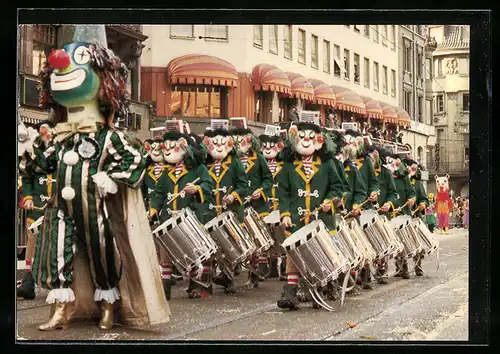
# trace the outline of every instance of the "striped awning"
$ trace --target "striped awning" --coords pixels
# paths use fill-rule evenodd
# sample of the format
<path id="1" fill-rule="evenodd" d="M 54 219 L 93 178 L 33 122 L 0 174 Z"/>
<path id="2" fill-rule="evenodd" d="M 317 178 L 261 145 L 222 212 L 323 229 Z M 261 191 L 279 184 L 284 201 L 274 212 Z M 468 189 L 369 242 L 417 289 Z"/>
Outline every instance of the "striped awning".
<path id="1" fill-rule="evenodd" d="M 397 110 L 398 120 L 398 125 L 407 127 L 411 126 L 411 118 L 407 112 L 403 109 L 395 109 Z"/>
<path id="2" fill-rule="evenodd" d="M 238 83 L 238 74 L 236 68 L 230 63 L 222 59 L 213 56 L 198 54 L 190 54 L 176 58 L 169 62 L 167 69 L 170 84 L 197 84 L 223 86 L 229 86 L 236 87 Z"/>
<path id="3" fill-rule="evenodd" d="M 364 102 L 362 98 L 358 94 L 351 90 L 344 87 L 338 86 L 331 86 L 336 96 L 337 105 L 337 109 L 361 114 L 366 115 L 366 107 Z"/>
<path id="4" fill-rule="evenodd" d="M 293 97 L 312 101 L 315 97 L 315 93 L 313 85 L 309 82 L 306 78 L 299 74 L 290 72 L 284 73 L 287 75 L 291 83 L 291 93 Z"/>
<path id="5" fill-rule="evenodd" d="M 253 86 L 255 91 L 272 91 L 285 93 L 290 94 L 291 92 L 291 83 L 287 75 L 282 70 L 277 67 L 273 65 L 263 63 L 255 66 L 252 71 L 252 80 Z"/>
<path id="6" fill-rule="evenodd" d="M 318 104 L 322 104 L 327 106 L 336 107 L 336 96 L 331 87 L 322 81 L 315 79 L 310 79 L 308 80 L 314 88 L 315 102 Z"/>
<path id="7" fill-rule="evenodd" d="M 381 102 L 381 106 L 383 111 L 383 118 L 386 123 L 390 123 L 397 124 L 399 120 L 398 115 L 396 109 L 392 106 L 388 104 Z"/>
<path id="8" fill-rule="evenodd" d="M 383 119 L 383 111 L 379 101 L 378 101 L 366 96 L 360 96 L 364 102 L 365 104 L 366 110 L 366 114 L 369 118 L 376 119 Z"/>
<path id="9" fill-rule="evenodd" d="M 20 116 L 23 123 L 28 124 L 38 124 L 46 121 L 46 119 L 38 119 L 31 117 L 22 115 Z"/>

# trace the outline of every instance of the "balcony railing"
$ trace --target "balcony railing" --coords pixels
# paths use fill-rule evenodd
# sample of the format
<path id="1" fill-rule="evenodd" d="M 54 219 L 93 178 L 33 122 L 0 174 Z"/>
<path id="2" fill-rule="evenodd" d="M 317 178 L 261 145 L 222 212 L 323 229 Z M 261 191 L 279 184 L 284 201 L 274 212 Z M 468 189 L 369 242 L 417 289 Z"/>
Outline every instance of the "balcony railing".
<path id="1" fill-rule="evenodd" d="M 425 135 L 430 136 L 435 135 L 435 127 L 433 126 L 422 123 L 415 121 L 411 121 L 410 131 L 412 131 Z"/>
<path id="2" fill-rule="evenodd" d="M 467 159 L 466 161 L 454 162 L 440 162 L 437 168 L 434 161 L 428 164 L 427 168 L 431 177 L 436 174 L 440 175 L 444 174 L 448 174 L 452 177 L 467 177 L 469 174 L 469 163 Z"/>

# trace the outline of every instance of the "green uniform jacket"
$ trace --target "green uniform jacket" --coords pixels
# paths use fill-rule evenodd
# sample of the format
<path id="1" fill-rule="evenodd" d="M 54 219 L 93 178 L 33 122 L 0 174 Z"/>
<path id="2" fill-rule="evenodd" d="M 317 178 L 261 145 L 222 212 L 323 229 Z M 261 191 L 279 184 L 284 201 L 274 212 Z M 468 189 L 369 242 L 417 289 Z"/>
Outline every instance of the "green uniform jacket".
<path id="1" fill-rule="evenodd" d="M 27 221 L 29 225 L 44 215 L 44 209 L 43 209 L 47 202 L 52 196 L 56 181 L 52 174 L 47 174 L 39 172 L 34 172 L 31 174 L 21 173 L 22 179 L 21 193 L 23 197 L 23 203 L 28 200 L 33 200 L 34 209 L 27 211 Z"/>
<path id="2" fill-rule="evenodd" d="M 189 168 L 184 166 L 178 177 L 175 176 L 175 165 L 166 165 L 166 172 L 162 174 L 158 181 L 157 186 L 154 190 L 151 199 L 151 206 L 154 211 L 159 211 L 160 221 L 161 223 L 170 218 L 173 212 L 188 207 L 193 211 L 203 225 L 211 219 L 207 219 L 207 206 L 214 201 L 211 195 L 214 185 L 211 177 L 209 176 L 207 168 L 203 165 L 199 165 L 193 168 Z M 174 201 L 168 204 L 174 197 L 176 193 L 180 193 L 187 184 L 198 178 L 200 178 L 195 185 L 197 189 L 197 193 L 190 196 L 186 195 L 177 197 Z"/>
<path id="3" fill-rule="evenodd" d="M 398 194 L 394 180 L 390 171 L 385 166 L 381 166 L 375 169 L 375 174 L 379 182 L 380 192 L 378 199 L 378 203 L 381 208 L 386 202 L 392 204 L 388 211 L 393 211 L 395 208 L 395 203 L 398 198 Z"/>
<path id="4" fill-rule="evenodd" d="M 413 209 L 416 210 L 421 203 L 425 204 L 426 208 L 429 204 L 429 201 L 424 187 L 422 182 L 413 178 L 411 178 L 410 182 L 415 191 L 415 193 L 416 201 Z M 424 210 L 416 212 L 416 216 L 423 216 L 425 213 L 425 208 Z"/>
<path id="5" fill-rule="evenodd" d="M 283 170 L 284 161 L 277 161 L 276 164 L 276 168 L 274 172 L 273 174 L 272 172 L 273 181 L 273 185 L 272 185 L 270 198 L 268 200 L 268 206 L 271 211 L 279 210 L 279 202 L 277 197 L 278 193 L 278 177 Z"/>
<path id="6" fill-rule="evenodd" d="M 367 198 L 374 192 L 379 192 L 380 190 L 378 179 L 375 174 L 373 163 L 370 158 L 365 158 L 361 157 L 356 160 L 357 165 L 364 182 L 367 188 Z M 368 202 L 363 205 L 363 209 L 373 209 L 373 202 Z"/>
<path id="7" fill-rule="evenodd" d="M 268 167 L 267 162 L 263 155 L 261 153 L 253 152 L 253 154 L 248 157 L 248 165 L 245 170 L 249 181 L 248 185 L 247 194 L 248 198 L 257 188 L 262 188 L 261 194 L 261 198 L 257 200 L 252 200 L 245 205 L 247 206 L 252 206 L 259 215 L 263 217 L 269 214 L 268 205 L 268 198 L 271 193 L 273 182 L 273 177 Z"/>
<path id="8" fill-rule="evenodd" d="M 332 159 L 333 162 L 337 170 L 337 172 L 342 182 L 343 188 L 343 196 L 347 197 L 351 192 L 351 187 L 347 179 L 344 169 L 343 163 L 339 160 L 335 158 L 336 159 Z"/>
<path id="9" fill-rule="evenodd" d="M 396 187 L 397 192 L 399 197 L 394 204 L 396 208 L 400 207 L 406 203 L 409 199 L 415 199 L 415 192 L 413 188 L 409 179 L 408 174 L 403 177 L 399 176 L 393 176 Z M 407 215 L 411 215 L 411 210 L 408 205 L 402 209 L 402 213 Z"/>
<path id="10" fill-rule="evenodd" d="M 158 176 L 155 176 L 154 171 L 156 163 L 151 163 L 146 169 L 146 173 L 143 179 L 141 187 L 142 193 L 144 198 L 144 202 L 146 210 L 148 210 L 152 207 L 151 202 L 151 197 L 153 193 L 158 187 L 158 183 L 162 176 L 168 168 L 168 166 L 162 163 L 162 167 L 161 172 Z"/>
<path id="11" fill-rule="evenodd" d="M 221 215 L 225 210 L 230 210 L 236 213 L 240 222 L 243 223 L 244 217 L 244 208 L 243 203 L 244 199 L 247 195 L 248 187 L 248 178 L 242 163 L 237 156 L 229 155 L 222 161 L 219 177 L 216 176 L 213 163 L 214 162 L 207 164 L 209 174 L 214 182 L 215 186 L 213 193 L 215 203 L 212 206 L 207 212 L 208 217 L 208 221 L 215 217 Z M 227 206 L 227 209 L 223 209 L 223 204 L 222 199 L 229 191 L 230 187 L 232 192 L 228 193 L 235 196 L 235 201 L 231 204 Z M 223 191 L 224 187 L 226 191 Z"/>
<path id="12" fill-rule="evenodd" d="M 346 210 L 351 211 L 353 207 L 361 203 L 367 199 L 367 188 L 359 171 L 357 167 L 350 162 L 347 162 L 344 169 L 346 178 L 348 182 L 350 187 L 350 191 L 343 199 L 343 205 Z"/>
<path id="13" fill-rule="evenodd" d="M 292 233 L 315 220 L 315 216 L 304 217 L 302 210 L 308 210 L 314 212 L 326 199 L 331 201 L 331 209 L 327 214 L 320 209 L 318 216 L 325 224 L 332 234 L 335 233 L 335 204 L 332 199 L 336 197 L 341 200 L 343 192 L 343 186 L 333 161 L 322 162 L 319 157 L 314 157 L 312 163 L 312 167 L 313 173 L 307 178 L 301 159 L 297 159 L 292 163 L 285 163 L 283 169 L 277 178 L 278 182 L 278 195 L 281 217 L 290 216 L 294 225 Z"/>

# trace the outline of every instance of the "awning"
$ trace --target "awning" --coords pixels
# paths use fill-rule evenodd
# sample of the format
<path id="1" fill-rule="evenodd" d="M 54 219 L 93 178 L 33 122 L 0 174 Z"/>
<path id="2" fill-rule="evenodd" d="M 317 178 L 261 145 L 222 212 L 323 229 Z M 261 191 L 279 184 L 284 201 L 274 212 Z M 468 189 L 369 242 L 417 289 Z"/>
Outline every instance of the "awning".
<path id="1" fill-rule="evenodd" d="M 398 125 L 407 127 L 411 126 L 411 118 L 407 112 L 403 109 L 397 109 L 398 121 Z"/>
<path id="2" fill-rule="evenodd" d="M 383 118 L 386 123 L 390 123 L 397 124 L 399 120 L 398 115 L 396 109 L 392 106 L 382 102 L 380 102 L 383 112 Z"/>
<path id="3" fill-rule="evenodd" d="M 360 96 L 363 101 L 364 101 L 366 109 L 366 114 L 369 118 L 376 119 L 383 119 L 383 111 L 379 101 L 378 101 L 366 96 Z"/>
<path id="4" fill-rule="evenodd" d="M 252 81 L 254 90 L 259 91 L 272 91 L 285 93 L 290 94 L 291 92 L 291 83 L 287 75 L 282 70 L 277 67 L 273 65 L 267 64 L 259 64 L 254 67 L 252 71 Z"/>
<path id="5" fill-rule="evenodd" d="M 23 123 L 28 124 L 37 124 L 48 121 L 45 119 L 39 119 L 27 116 L 24 116 L 22 115 L 20 116 Z"/>
<path id="6" fill-rule="evenodd" d="M 284 73 L 287 75 L 291 83 L 291 93 L 293 97 L 312 101 L 315 97 L 314 92 L 314 87 L 306 78 L 299 74 L 290 72 Z"/>
<path id="7" fill-rule="evenodd" d="M 327 84 L 320 80 L 314 79 L 307 80 L 311 83 L 314 89 L 315 100 L 317 104 L 322 104 L 327 106 L 336 107 L 336 96 L 331 87 L 327 85 Z"/>
<path id="8" fill-rule="evenodd" d="M 168 65 L 167 70 L 170 84 L 198 84 L 222 86 L 229 86 L 236 87 L 238 83 L 238 74 L 236 68 L 228 62 L 219 58 L 212 56 L 197 54 L 190 54 L 173 59 Z"/>
<path id="9" fill-rule="evenodd" d="M 344 87 L 338 86 L 330 86 L 335 94 L 337 103 L 337 107 L 335 108 L 342 110 L 361 114 L 366 115 L 366 107 L 364 102 L 362 98 L 358 94 L 351 90 Z"/>

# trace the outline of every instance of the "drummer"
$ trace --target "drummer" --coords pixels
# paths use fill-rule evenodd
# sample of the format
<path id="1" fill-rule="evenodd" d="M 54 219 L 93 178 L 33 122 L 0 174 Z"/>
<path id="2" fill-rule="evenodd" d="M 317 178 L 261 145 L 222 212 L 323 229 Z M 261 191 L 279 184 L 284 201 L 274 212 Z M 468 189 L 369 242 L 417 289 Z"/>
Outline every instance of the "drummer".
<path id="1" fill-rule="evenodd" d="M 378 198 L 378 202 L 381 207 L 378 211 L 384 214 L 389 218 L 389 213 L 395 210 L 394 204 L 398 197 L 398 195 L 391 171 L 383 165 L 386 157 L 390 156 L 390 152 L 382 147 L 378 146 L 374 147 L 370 155 L 370 156 L 375 168 L 375 174 L 378 178 L 380 190 L 380 194 Z M 387 284 L 387 278 L 388 262 L 387 257 L 374 262 L 376 267 L 377 282 L 380 284 Z"/>
<path id="2" fill-rule="evenodd" d="M 286 136 L 286 129 L 282 135 L 282 131 L 279 127 L 271 125 L 266 125 L 265 133 L 259 136 L 261 147 L 261 151 L 267 162 L 268 167 L 272 175 L 273 181 L 270 197 L 268 199 L 268 208 L 273 212 L 275 211 L 279 213 L 279 205 L 277 195 L 277 180 L 278 176 L 283 169 L 284 162 L 281 153 L 284 147 L 284 140 Z M 279 248 L 273 246 L 271 254 L 268 261 L 270 265 L 269 278 L 279 278 L 280 281 L 286 280 L 286 259 L 284 254 L 280 254 L 275 251 Z M 279 258 L 281 262 L 277 262 Z M 280 267 L 278 272 L 278 266 Z"/>
<path id="3" fill-rule="evenodd" d="M 278 197 L 282 224 L 294 233 L 317 218 L 321 219 L 333 235 L 336 231 L 334 213 L 341 201 L 343 189 L 342 182 L 331 159 L 334 158 L 334 142 L 325 143 L 325 139 L 330 139 L 327 135 L 321 134 L 321 128 L 309 120 L 307 116 L 301 114 L 299 125 L 290 127 L 288 140 L 289 144 L 286 151 L 283 169 L 277 178 L 278 186 Z M 295 309 L 298 305 L 297 291 L 300 273 L 289 257 L 287 257 L 286 271 L 287 275 L 287 282 L 284 286 L 284 292 L 276 304 L 281 308 Z M 286 235 L 292 235 L 288 230 Z"/>
<path id="4" fill-rule="evenodd" d="M 405 159 L 404 162 L 408 167 L 408 170 L 411 184 L 413 187 L 415 192 L 416 202 L 414 206 L 413 216 L 422 218 L 425 214 L 425 211 L 429 203 L 421 178 L 422 170 L 424 170 L 424 166 L 414 160 L 410 159 Z M 421 262 L 424 257 L 425 252 L 422 250 L 420 254 L 415 255 L 413 259 L 415 263 L 415 269 L 414 269 L 416 276 L 423 276 L 423 270 L 421 266 Z"/>
<path id="5" fill-rule="evenodd" d="M 26 272 L 21 284 L 17 289 L 17 296 L 29 300 L 35 299 L 35 285 L 31 270 L 35 249 L 35 234 L 29 228 L 32 224 L 44 215 L 44 207 L 52 197 L 55 180 L 52 174 L 46 174 L 30 163 L 31 158 L 26 151 L 19 165 L 22 184 L 21 187 L 21 193 L 23 197 L 22 203 L 23 207 L 27 212 L 26 226 L 27 240 L 25 255 Z M 39 135 L 35 140 L 34 144 L 40 146 L 48 146 L 52 139 L 51 127 L 47 124 L 42 124 L 39 128 Z M 32 167 L 36 170 L 31 171 Z"/>
<path id="6" fill-rule="evenodd" d="M 205 214 L 207 204 L 213 202 L 211 194 L 214 185 L 203 162 L 202 152 L 196 149 L 192 140 L 183 130 L 182 121 L 167 121 L 167 131 L 162 137 L 161 149 L 165 163 L 164 172 L 159 178 L 151 197 L 150 217 L 159 216 L 160 224 L 169 219 L 175 212 L 188 207 L 192 210 L 202 224 L 208 221 Z M 200 283 L 210 284 L 211 273 L 210 262 L 208 261 L 203 264 L 203 269 L 200 282 L 195 281 L 198 270 L 194 270 L 190 277 L 188 289 L 189 298 L 204 298 L 210 296 L 212 289 L 211 284 L 207 287 Z M 172 281 L 171 277 L 172 265 L 165 253 L 162 260 L 162 267 L 170 270 L 170 278 L 164 279 L 165 293 L 170 300 Z"/>
<path id="7" fill-rule="evenodd" d="M 212 192 L 214 199 L 214 204 L 210 203 L 207 212 L 207 220 L 210 220 L 220 215 L 227 210 L 233 211 L 237 216 L 241 226 L 244 227 L 244 201 L 247 196 L 248 190 L 248 178 L 244 167 L 233 148 L 234 144 L 233 140 L 228 130 L 228 120 L 212 119 L 210 128 L 205 131 L 204 136 L 203 145 L 208 150 L 207 165 L 211 179 L 214 184 Z M 235 293 L 234 280 L 229 277 L 225 272 L 223 272 L 214 278 L 214 283 L 223 286 L 227 293 Z"/>
<path id="8" fill-rule="evenodd" d="M 271 189 L 273 184 L 273 177 L 268 167 L 266 160 L 260 151 L 259 142 L 253 133 L 247 126 L 246 118 L 231 118 L 230 120 L 232 127 L 229 132 L 235 144 L 235 149 L 244 168 L 247 175 L 248 181 L 247 196 L 244 201 L 247 207 L 252 207 L 259 215 L 262 218 L 269 214 L 268 207 L 268 197 L 271 193 Z M 268 262 L 266 253 L 261 255 L 253 255 L 252 264 L 255 269 L 249 272 L 249 281 L 248 286 L 257 288 L 260 280 L 262 281 L 266 279 L 268 272 Z"/>
<path id="9" fill-rule="evenodd" d="M 385 158 L 386 163 L 385 167 L 392 171 L 392 173 L 396 188 L 399 198 L 394 203 L 396 209 L 392 216 L 396 216 L 398 213 L 406 215 L 411 215 L 411 208 L 415 204 L 416 196 L 411 184 L 408 173 L 408 169 L 401 159 L 401 155 L 394 154 Z M 404 279 L 408 279 L 410 278 L 407 261 L 402 255 L 398 255 L 395 260 L 396 270 L 395 276 L 400 276 Z"/>

